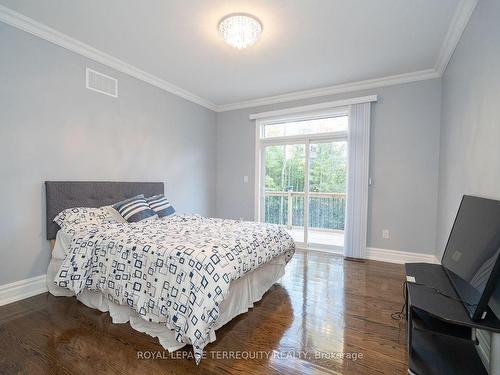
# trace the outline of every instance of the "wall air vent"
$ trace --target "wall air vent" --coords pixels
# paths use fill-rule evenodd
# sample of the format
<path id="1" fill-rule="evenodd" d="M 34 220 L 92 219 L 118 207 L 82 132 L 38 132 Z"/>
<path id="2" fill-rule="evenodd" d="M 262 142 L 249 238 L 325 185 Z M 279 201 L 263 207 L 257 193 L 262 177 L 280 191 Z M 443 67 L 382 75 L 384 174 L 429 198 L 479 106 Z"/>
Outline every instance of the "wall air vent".
<path id="1" fill-rule="evenodd" d="M 106 95 L 114 97 L 118 97 L 118 80 L 109 76 L 96 71 L 86 67 L 86 88 Z"/>

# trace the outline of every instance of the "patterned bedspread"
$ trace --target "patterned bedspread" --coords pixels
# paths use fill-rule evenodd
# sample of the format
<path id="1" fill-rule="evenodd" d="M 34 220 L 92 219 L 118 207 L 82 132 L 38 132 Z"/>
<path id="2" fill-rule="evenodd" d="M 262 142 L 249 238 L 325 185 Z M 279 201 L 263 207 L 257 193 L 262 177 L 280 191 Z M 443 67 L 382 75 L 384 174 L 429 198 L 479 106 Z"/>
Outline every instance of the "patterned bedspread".
<path id="1" fill-rule="evenodd" d="M 208 218 L 197 216 L 177 216 L 152 221 L 126 224 L 84 225 L 72 228 L 72 238 L 68 253 L 55 279 L 56 285 L 68 288 L 77 294 L 86 289 L 101 291 L 112 303 L 127 305 L 147 321 L 160 323 L 175 331 L 177 341 L 193 345 L 196 364 L 201 360 L 204 346 L 209 342 L 209 334 L 219 315 L 219 306 L 227 294 L 231 282 L 281 254 L 286 254 L 287 261 L 293 256 L 295 245 L 291 237 L 282 226 L 249 222 Z"/>

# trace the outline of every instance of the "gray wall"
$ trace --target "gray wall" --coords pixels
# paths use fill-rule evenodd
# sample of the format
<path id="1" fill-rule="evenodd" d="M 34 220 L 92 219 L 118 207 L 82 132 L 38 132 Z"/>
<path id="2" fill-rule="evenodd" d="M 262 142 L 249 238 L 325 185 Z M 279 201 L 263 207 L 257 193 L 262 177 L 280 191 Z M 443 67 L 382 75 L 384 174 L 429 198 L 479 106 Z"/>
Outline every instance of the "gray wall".
<path id="1" fill-rule="evenodd" d="M 500 199 L 500 41 L 500 2 L 496 0 L 480 0 L 445 72 L 442 82 L 442 111 L 439 180 L 438 218 L 436 246 L 438 258 L 442 256 L 462 195 L 468 194 Z M 497 316 L 500 309 L 500 284 L 495 290 L 494 297 L 489 301 Z M 487 341 L 488 333 L 483 331 Z"/>
<path id="2" fill-rule="evenodd" d="M 441 131 L 438 220 L 437 239 L 437 256 L 442 256 L 451 227 L 463 193 L 500 199 L 500 23 L 500 1 L 484 0 L 479 3 L 443 76 L 442 101 L 442 120 Z"/>
<path id="3" fill-rule="evenodd" d="M 372 247 L 424 253 L 435 253 L 439 151 L 441 84 L 440 79 L 425 81 L 351 93 L 227 112 L 217 114 L 217 158 L 216 213 L 218 217 L 253 219 L 254 211 L 255 124 L 247 117 L 252 113 L 359 96 L 379 94 L 379 101 L 372 106 L 371 172 L 373 182 L 369 194 L 368 235 L 368 246 Z M 389 229 L 392 237 L 387 240 L 382 239 L 382 229 Z M 249 175 L 249 183 L 243 183 L 244 175 Z"/>
<path id="4" fill-rule="evenodd" d="M 0 23 L 0 174 L 2 178 L 0 189 L 2 213 L 0 220 L 0 285 L 45 273 L 50 255 L 49 245 L 45 238 L 43 180 L 118 180 L 167 181 L 167 194 L 178 211 L 214 215 L 216 117 L 213 112 L 96 63 L 28 34 Z M 84 81 L 86 65 L 119 79 L 119 98 L 115 99 L 85 89 Z"/>

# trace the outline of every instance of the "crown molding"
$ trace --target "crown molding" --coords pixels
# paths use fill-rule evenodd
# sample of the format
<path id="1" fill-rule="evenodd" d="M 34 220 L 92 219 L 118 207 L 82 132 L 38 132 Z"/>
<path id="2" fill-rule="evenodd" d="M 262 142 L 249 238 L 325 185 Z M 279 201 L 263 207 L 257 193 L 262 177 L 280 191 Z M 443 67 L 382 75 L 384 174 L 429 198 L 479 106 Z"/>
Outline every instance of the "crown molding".
<path id="1" fill-rule="evenodd" d="M 286 102 L 343 93 L 363 90 L 438 78 L 442 76 L 454 52 L 479 0 L 461 0 L 456 9 L 442 45 L 434 68 L 413 72 L 343 84 L 310 90 L 299 91 L 281 95 L 271 96 L 217 106 L 217 112 L 222 112 Z"/>
<path id="2" fill-rule="evenodd" d="M 318 97 L 383 87 L 438 78 L 442 76 L 479 0 L 461 0 L 455 12 L 440 51 L 435 67 L 430 69 L 336 85 L 316 89 L 299 91 L 285 94 L 265 97 L 227 104 L 217 105 L 208 100 L 161 79 L 136 67 L 34 20 L 4 6 L 0 5 L 0 21 L 36 36 L 71 51 L 152 85 L 180 97 L 216 112 L 222 112 Z"/>
<path id="3" fill-rule="evenodd" d="M 188 91 L 159 78 L 136 67 L 69 36 L 34 20 L 10 9 L 4 6 L 0 5 L 0 21 L 52 43 L 121 72 L 145 82 L 180 97 L 214 111 L 217 110 L 217 106 L 213 103 Z"/>
<path id="4" fill-rule="evenodd" d="M 441 76 L 443 75 L 449 62 L 450 61 L 463 33 L 469 22 L 474 10 L 477 5 L 479 0 L 461 0 L 457 7 L 453 16 L 445 38 L 441 47 L 435 67 L 436 72 Z"/>
<path id="5" fill-rule="evenodd" d="M 433 69 L 429 69 L 420 71 L 395 75 L 379 78 L 337 85 L 315 89 L 302 91 L 250 100 L 229 104 L 217 106 L 217 112 L 222 112 L 240 109 L 267 105 L 305 99 L 350 92 L 383 87 L 388 86 L 438 78 L 441 76 Z"/>

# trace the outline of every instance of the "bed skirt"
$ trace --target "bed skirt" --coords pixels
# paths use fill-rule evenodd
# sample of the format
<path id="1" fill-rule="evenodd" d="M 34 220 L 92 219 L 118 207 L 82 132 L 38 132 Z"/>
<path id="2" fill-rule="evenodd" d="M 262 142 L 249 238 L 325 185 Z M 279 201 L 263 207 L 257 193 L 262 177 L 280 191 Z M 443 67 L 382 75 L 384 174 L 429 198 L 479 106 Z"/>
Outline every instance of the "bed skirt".
<path id="1" fill-rule="evenodd" d="M 220 306 L 220 314 L 216 323 L 210 332 L 210 342 L 216 341 L 215 331 L 238 315 L 246 312 L 253 307 L 255 302 L 261 300 L 266 291 L 284 275 L 286 263 L 284 255 L 280 255 L 269 262 L 250 272 L 240 279 L 234 280 L 230 283 L 229 293 Z M 127 306 L 117 304 L 108 300 L 98 291 L 85 290 L 75 298 L 88 307 L 104 312 L 109 312 L 113 322 L 118 324 L 129 322 L 134 330 L 145 333 L 153 337 L 158 337 L 160 343 L 167 351 L 172 352 L 181 348 L 186 345 L 175 340 L 175 333 L 164 325 L 147 321 Z M 63 260 L 57 257 L 52 257 L 47 273 L 47 286 L 50 293 L 55 296 L 62 296 L 71 297 L 75 294 L 68 289 L 59 287 L 54 284 L 54 280 Z M 53 254 L 55 256 L 58 252 L 56 248 Z"/>

